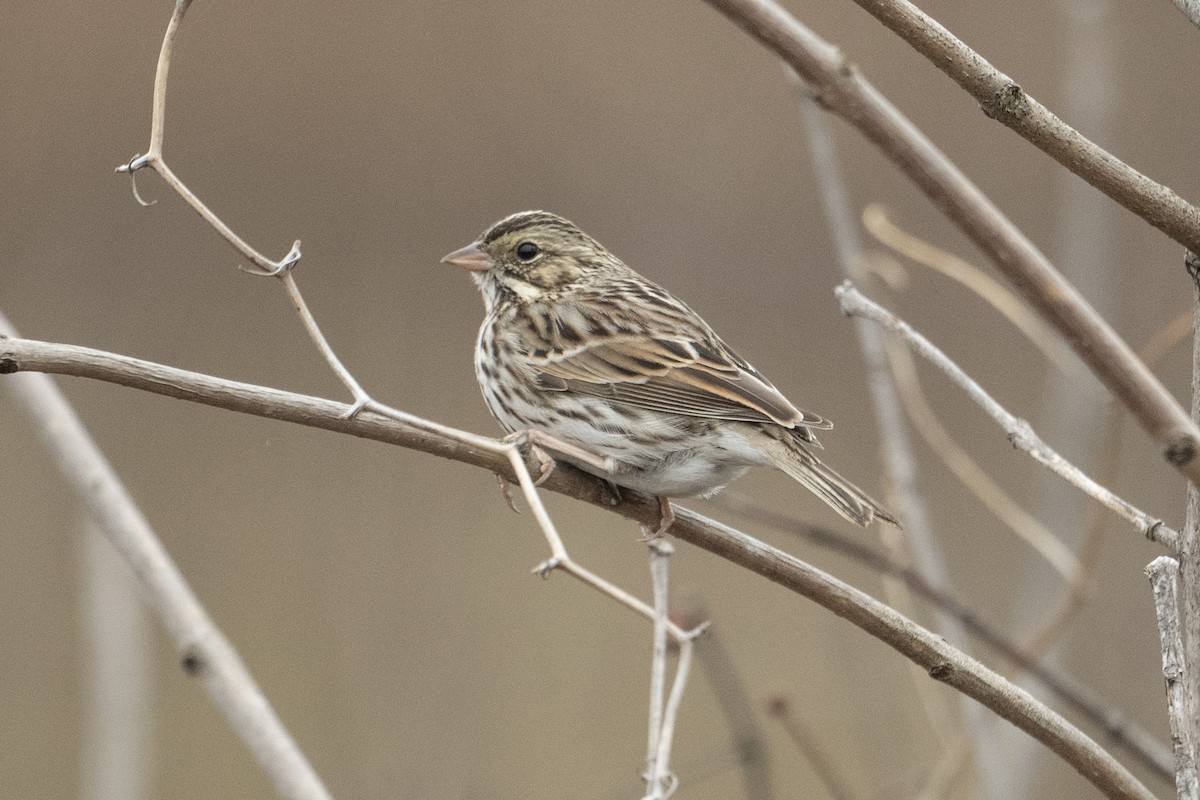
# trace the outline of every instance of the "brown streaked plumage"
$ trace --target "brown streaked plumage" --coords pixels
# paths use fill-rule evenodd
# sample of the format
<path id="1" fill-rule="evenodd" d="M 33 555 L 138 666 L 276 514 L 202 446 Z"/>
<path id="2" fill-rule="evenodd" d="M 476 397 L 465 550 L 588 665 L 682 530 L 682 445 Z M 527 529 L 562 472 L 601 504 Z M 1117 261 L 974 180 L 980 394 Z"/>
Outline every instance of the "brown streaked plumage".
<path id="1" fill-rule="evenodd" d="M 811 449 L 821 447 L 812 431 L 832 428 L 826 419 L 793 406 L 760 372 L 726 345 L 697 314 L 667 291 L 640 276 L 569 221 L 541 210 L 514 214 L 493 225 L 477 241 L 445 257 L 444 262 L 470 270 L 485 299 L 486 314 L 476 346 L 476 373 L 489 409 L 509 432 L 534 429 L 616 462 L 617 470 L 608 472 L 558 453 L 560 457 L 621 486 L 658 496 L 669 525 L 669 497 L 709 496 L 752 466 L 776 466 L 810 489 L 846 519 L 864 526 L 876 518 L 895 523 L 895 518 L 867 495 L 817 459 Z"/>

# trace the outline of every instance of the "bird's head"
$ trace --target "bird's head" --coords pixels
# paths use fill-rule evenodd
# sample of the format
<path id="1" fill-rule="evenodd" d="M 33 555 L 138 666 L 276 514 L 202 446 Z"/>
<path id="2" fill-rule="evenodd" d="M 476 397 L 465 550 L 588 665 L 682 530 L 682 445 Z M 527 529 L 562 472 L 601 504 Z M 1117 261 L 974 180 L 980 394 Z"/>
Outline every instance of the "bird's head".
<path id="1" fill-rule="evenodd" d="M 493 225 L 476 241 L 444 257 L 442 262 L 469 270 L 482 291 L 489 311 L 496 303 L 549 301 L 568 296 L 574 290 L 628 269 L 601 245 L 568 220 L 544 211 L 526 211 L 509 216 Z"/>

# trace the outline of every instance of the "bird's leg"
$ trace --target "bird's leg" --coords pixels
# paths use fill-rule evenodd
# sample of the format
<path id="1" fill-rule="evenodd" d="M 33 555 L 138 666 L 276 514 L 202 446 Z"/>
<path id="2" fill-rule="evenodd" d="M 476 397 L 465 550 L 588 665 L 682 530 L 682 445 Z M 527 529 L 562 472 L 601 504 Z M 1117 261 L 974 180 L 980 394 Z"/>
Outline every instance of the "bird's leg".
<path id="1" fill-rule="evenodd" d="M 675 520 L 675 515 L 668 496 L 656 496 L 659 506 L 659 520 L 657 526 L 653 528 L 648 525 L 641 525 L 642 541 L 650 541 L 661 537 L 666 534 Z"/>
<path id="2" fill-rule="evenodd" d="M 603 489 L 602 502 L 605 506 L 614 507 L 620 504 L 623 499 L 620 487 L 615 482 L 605 479 L 602 482 Z"/>
<path id="3" fill-rule="evenodd" d="M 538 461 L 539 473 L 534 484 L 540 486 L 553 471 L 555 464 L 554 459 L 545 451 L 550 451 L 566 457 L 576 462 L 588 465 L 602 472 L 611 474 L 617 471 L 617 463 L 610 457 L 601 457 L 583 448 L 557 438 L 543 431 L 530 428 L 512 432 L 503 439 L 507 442 L 528 447 L 532 456 Z"/>

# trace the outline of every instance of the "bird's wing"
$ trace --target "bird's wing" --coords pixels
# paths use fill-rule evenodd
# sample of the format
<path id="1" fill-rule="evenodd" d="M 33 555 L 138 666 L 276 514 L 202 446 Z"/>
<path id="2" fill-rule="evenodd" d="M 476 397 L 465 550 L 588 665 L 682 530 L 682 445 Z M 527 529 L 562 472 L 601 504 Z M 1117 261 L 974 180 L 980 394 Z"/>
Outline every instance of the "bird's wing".
<path id="1" fill-rule="evenodd" d="M 613 319 L 619 312 L 608 306 L 602 316 L 593 309 L 569 309 L 566 330 L 575 330 L 575 336 L 559 336 L 565 327 L 556 321 L 542 329 L 552 334 L 546 346 L 531 348 L 531 365 L 538 373 L 538 386 L 547 391 L 568 391 L 603 398 L 619 404 L 688 416 L 751 422 L 773 422 L 789 427 L 828 429 L 833 425 L 820 416 L 797 409 L 765 377 L 718 338 L 696 314 L 676 300 L 667 310 L 660 304 L 638 317 L 632 313 Z M 587 330 L 580 336 L 581 319 Z"/>

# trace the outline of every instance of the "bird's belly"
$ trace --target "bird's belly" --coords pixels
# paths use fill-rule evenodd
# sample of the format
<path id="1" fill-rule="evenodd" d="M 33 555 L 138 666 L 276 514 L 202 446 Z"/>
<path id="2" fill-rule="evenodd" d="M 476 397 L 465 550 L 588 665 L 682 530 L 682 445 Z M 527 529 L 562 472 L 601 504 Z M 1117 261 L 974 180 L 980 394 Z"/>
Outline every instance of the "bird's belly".
<path id="1" fill-rule="evenodd" d="M 558 458 L 628 489 L 654 495 L 681 497 L 710 496 L 753 466 L 771 463 L 739 433 L 737 424 L 690 418 L 611 404 L 601 399 L 572 395 L 572 406 L 554 408 L 555 395 L 543 398 L 550 402 L 531 404 L 511 396 L 506 403 L 485 388 L 484 395 L 493 414 L 509 432 L 531 427 L 578 446 L 601 458 L 610 457 L 619 464 L 616 473 L 606 474 L 591 466 L 553 453 Z"/>
<path id="2" fill-rule="evenodd" d="M 716 460 L 689 450 L 681 457 L 672 458 L 660 463 L 646 467 L 630 469 L 613 476 L 605 476 L 622 487 L 652 495 L 668 497 L 708 497 L 717 493 L 726 485 L 749 469 L 747 464 Z"/>

